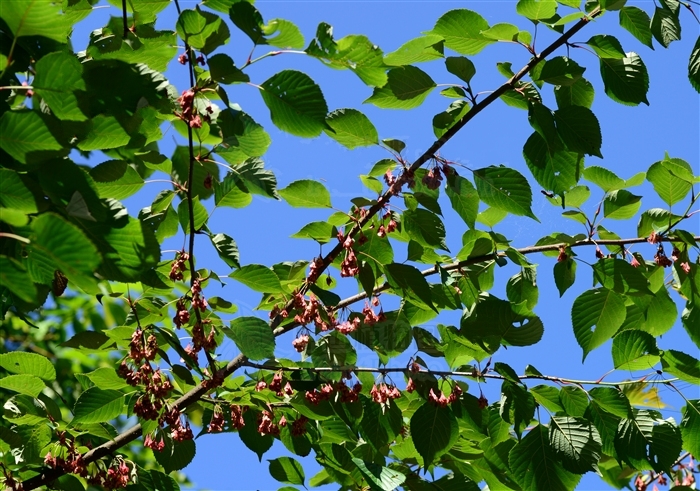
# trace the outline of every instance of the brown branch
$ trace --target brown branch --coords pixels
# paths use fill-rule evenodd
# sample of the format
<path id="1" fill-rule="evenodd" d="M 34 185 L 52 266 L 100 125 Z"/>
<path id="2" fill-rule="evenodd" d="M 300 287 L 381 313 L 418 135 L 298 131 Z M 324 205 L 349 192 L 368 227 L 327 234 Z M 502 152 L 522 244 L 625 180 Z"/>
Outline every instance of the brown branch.
<path id="1" fill-rule="evenodd" d="M 392 196 L 399 193 L 403 186 L 408 183 L 413 172 L 433 157 L 453 136 L 479 113 L 503 94 L 509 90 L 538 64 L 557 49 L 566 44 L 568 40 L 602 12 L 598 7 L 587 16 L 577 22 L 572 28 L 562 35 L 538 55 L 534 56 L 517 74 L 477 104 L 472 109 L 402 173 L 395 182 L 377 201 L 370 209 L 364 219 L 359 220 L 347 235 L 353 237 L 359 233 L 364 225 L 387 204 Z M 136 424 L 113 439 L 83 454 L 83 461 L 88 464 L 115 451 L 119 448 L 137 439 L 141 434 L 141 424 Z M 28 491 L 49 483 L 65 473 L 61 470 L 46 468 L 40 474 L 23 482 L 23 490 Z M 199 400 L 209 390 L 200 383 L 173 403 L 179 409 L 183 409 Z M 218 372 L 218 376 L 227 377 L 249 360 L 240 353 Z M 323 258 L 323 264 L 318 270 L 319 275 L 327 268 L 342 250 L 342 244 L 339 244 Z M 188 192 L 191 193 L 193 171 L 192 164 L 194 160 L 192 131 L 190 127 L 187 134 L 190 145 L 190 169 L 188 185 Z M 293 328 L 289 326 L 276 329 L 284 319 L 278 315 L 270 323 L 276 337 Z M 194 86 L 193 70 L 191 64 L 192 55 L 191 48 L 186 43 L 186 48 L 190 62 L 190 84 Z M 192 200 L 189 199 L 190 233 L 194 235 Z M 190 253 L 190 270 L 195 273 L 193 257 Z M 309 284 L 305 283 L 300 287 L 300 292 L 306 292 Z M 180 11 L 178 0 L 174 0 L 179 15 Z M 190 235 L 190 250 L 193 246 L 193 236 Z M 286 307 L 291 308 L 293 300 Z"/>
<path id="2" fill-rule="evenodd" d="M 127 0 L 122 0 L 122 6 L 123 28 L 123 39 L 127 39 L 129 31 L 127 16 Z"/>
<path id="3" fill-rule="evenodd" d="M 537 253 L 558 251 L 561 246 L 575 248 L 573 247 L 604 245 L 609 246 L 622 246 L 630 244 L 643 243 L 647 242 L 647 237 L 641 238 L 632 238 L 615 240 L 613 239 L 592 241 L 594 240 L 584 240 L 569 244 L 564 243 L 525 247 L 514 250 L 524 255 Z M 497 252 L 483 255 L 457 262 L 440 266 L 440 269 L 447 271 L 457 270 L 463 267 L 486 261 L 496 260 L 499 257 L 507 257 L 506 252 Z M 361 292 L 344 299 L 334 306 L 329 306 L 328 309 L 332 311 L 337 311 L 355 303 L 368 297 L 367 292 Z M 300 325 L 299 323 L 290 323 L 278 328 L 274 331 L 276 335 L 282 334 Z M 386 282 L 372 290 L 372 295 L 378 294 L 390 289 L 390 285 Z M 424 270 L 420 273 L 425 277 L 437 274 L 440 270 L 435 266 Z M 668 243 L 672 240 L 664 236 L 661 240 Z M 695 236 L 694 239 L 700 242 L 700 236 Z"/>
<path id="4" fill-rule="evenodd" d="M 377 373 L 381 374 L 394 373 L 406 373 L 409 377 L 412 372 L 406 367 L 388 367 L 378 368 L 349 366 L 323 367 L 293 367 L 254 363 L 247 360 L 244 364 L 245 366 L 262 370 L 292 372 L 321 373 L 354 372 Z M 517 376 L 521 381 L 530 379 L 543 380 L 564 384 L 610 386 L 634 385 L 642 382 L 650 384 L 671 384 L 680 379 L 658 379 L 646 382 L 646 376 L 636 380 L 629 380 L 614 382 L 572 379 L 563 377 L 544 375 L 528 374 Z M 484 373 L 476 369 L 469 371 L 431 370 L 422 369 L 417 373 L 433 375 L 437 377 L 467 377 L 477 379 L 488 379 L 507 380 L 507 378 L 499 374 L 491 372 Z"/>

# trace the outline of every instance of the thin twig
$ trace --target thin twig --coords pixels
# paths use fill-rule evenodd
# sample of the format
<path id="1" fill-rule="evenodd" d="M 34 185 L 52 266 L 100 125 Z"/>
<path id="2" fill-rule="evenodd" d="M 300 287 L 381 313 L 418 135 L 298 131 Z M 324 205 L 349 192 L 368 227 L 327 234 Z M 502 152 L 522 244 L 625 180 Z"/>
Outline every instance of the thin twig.
<path id="1" fill-rule="evenodd" d="M 349 366 L 321 367 L 294 367 L 266 364 L 261 364 L 248 361 L 242 365 L 249 367 L 264 370 L 274 371 L 314 373 L 359 372 L 384 374 L 391 373 L 405 373 L 410 376 L 411 372 L 408 367 L 384 367 L 380 368 Z M 670 385 L 680 379 L 659 379 L 651 381 L 646 381 L 646 376 L 640 379 L 614 382 L 606 382 L 590 380 L 581 380 L 562 377 L 545 375 L 528 374 L 517 376 L 521 380 L 543 380 L 566 384 L 606 386 L 616 386 L 632 385 L 642 383 L 662 385 Z M 425 370 L 421 369 L 418 373 L 433 375 L 437 377 L 466 377 L 478 379 L 487 379 L 508 380 L 504 376 L 492 372 L 484 373 L 476 369 L 471 371 Z"/>

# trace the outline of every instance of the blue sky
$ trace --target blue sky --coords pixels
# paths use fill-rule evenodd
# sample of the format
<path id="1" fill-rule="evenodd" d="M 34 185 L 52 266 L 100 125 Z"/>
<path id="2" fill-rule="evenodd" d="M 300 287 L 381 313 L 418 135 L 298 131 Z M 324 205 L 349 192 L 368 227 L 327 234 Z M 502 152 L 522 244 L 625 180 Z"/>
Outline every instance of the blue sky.
<path id="1" fill-rule="evenodd" d="M 686 79 L 688 57 L 699 32 L 697 23 L 682 11 L 683 39 L 666 50 L 657 44 L 653 52 L 619 27 L 614 11 L 588 26 L 572 40 L 582 42 L 597 34 L 611 33 L 619 39 L 625 50 L 639 53 L 650 72 L 649 106 L 627 107 L 612 101 L 604 93 L 596 59 L 588 51 L 572 49 L 569 55 L 588 70 L 583 75 L 595 85 L 596 99 L 592 108 L 602 126 L 604 160 L 588 157 L 585 165 L 604 165 L 626 179 L 669 154 L 686 160 L 700 174 L 700 99 Z M 265 19 L 286 18 L 299 25 L 308 45 L 321 21 L 332 24 L 336 39 L 348 34 L 365 34 L 387 54 L 432 27 L 439 16 L 452 8 L 468 8 L 479 12 L 490 24 L 509 22 L 532 31 L 532 23 L 515 14 L 515 1 L 258 1 L 256 5 Z M 254 86 L 226 86 L 229 97 L 265 127 L 272 137 L 272 145 L 263 160 L 276 174 L 280 188 L 297 179 L 321 180 L 330 191 L 334 207 L 346 211 L 353 196 L 373 196 L 357 178 L 388 153 L 378 147 L 348 150 L 326 136 L 307 141 L 278 131 L 271 123 L 268 112 Z M 570 324 L 570 306 L 578 294 L 593 285 L 589 266 L 579 263 L 577 284 L 560 299 L 552 279 L 553 258 L 537 256 L 540 299 L 535 311 L 545 322 L 544 340 L 534 347 L 500 350 L 494 360 L 508 363 L 520 373 L 529 362 L 544 373 L 563 377 L 596 379 L 612 368 L 609 343 L 591 353 L 584 364 Z M 275 73 L 289 67 L 307 73 L 321 86 L 330 110 L 346 107 L 362 110 L 377 127 L 381 138 L 399 138 L 408 144 L 404 154 L 411 161 L 433 142 L 432 117 L 452 102 L 434 91 L 420 108 L 411 111 L 383 110 L 362 102 L 372 93 L 352 72 L 330 70 L 314 59 L 288 53 L 253 65 L 248 71 L 252 82 L 259 84 Z M 267 200 L 256 196 L 251 206 L 242 210 L 218 209 L 208 224 L 213 233 L 223 232 L 235 238 L 240 250 L 242 264 L 259 263 L 269 265 L 282 261 L 311 260 L 319 251 L 315 242 L 288 238 L 308 222 L 327 218 L 326 210 L 295 210 L 282 201 Z M 440 151 L 442 156 L 474 169 L 501 163 L 531 177 L 522 157 L 522 146 L 532 131 L 525 112 L 497 101 L 468 125 Z M 197 441 L 198 453 L 185 471 L 199 490 L 279 489 L 282 485 L 268 475 L 266 459 L 289 454 L 279 441 L 259 464 L 256 455 L 243 446 L 236 434 L 205 435 Z M 515 247 L 531 245 L 550 232 L 583 233 L 580 224 L 567 220 L 541 194 L 533 179 L 533 210 L 542 223 L 524 217 L 509 217 L 494 228 L 512 240 Z M 494 90 L 505 80 L 496 70 L 496 62 L 511 61 L 516 72 L 530 57 L 522 47 L 511 44 L 494 44 L 472 59 L 478 71 L 472 82 L 475 91 Z M 225 287 L 208 295 L 218 294 L 238 305 L 240 315 L 266 315 L 253 309 L 260 298 L 232 280 Z M 78 27 L 73 38 L 75 51 L 84 49 L 89 31 L 105 25 L 109 15 L 121 15 L 118 9 L 112 7 L 98 10 Z M 442 195 L 449 248 L 456 254 L 466 227 Z M 251 41 L 230 23 L 232 37 L 228 44 L 216 51 L 229 54 L 240 66 L 250 53 Z M 679 347 L 696 356 L 700 355 L 679 323 L 660 340 L 660 348 Z M 198 266 L 209 267 L 224 277 L 230 271 L 215 255 L 210 246 L 198 237 Z M 125 202 L 135 216 L 162 184 L 153 183 Z M 457 83 L 439 61 L 420 65 L 438 83 Z M 636 220 L 621 222 L 605 220 L 604 225 L 624 237 L 636 237 Z M 166 74 L 180 91 L 187 89 L 186 69 L 174 61 Z M 497 270 L 497 281 L 492 293 L 504 299 L 505 281 L 518 270 L 510 266 Z M 652 187 L 647 183 L 631 191 L 644 196 L 641 211 L 664 204 L 651 198 Z M 292 333 L 278 338 L 278 356 L 299 359 L 291 347 Z M 158 29 L 172 29 L 177 16 L 173 5 L 158 18 Z M 607 488 L 590 473 L 582 479 L 579 489 L 589 491 Z M 182 144 L 186 143 L 170 128 L 160 146 L 166 156 L 172 152 L 174 137 Z M 554 32 L 539 28 L 536 47 L 541 50 L 555 38 Z M 674 404 L 667 414 L 678 419 L 681 402 L 666 388 L 661 394 Z M 359 347 L 358 366 L 377 366 L 376 357 Z M 339 293 L 344 296 L 357 292 L 354 280 L 340 281 Z M 591 184 L 592 196 L 585 208 L 592 213 L 603 193 Z M 500 384 L 490 383 L 482 388 L 490 401 L 497 400 Z M 302 460 L 308 479 L 320 468 L 310 457 Z M 228 343 L 220 349 L 222 359 L 229 360 L 238 353 L 236 347 Z M 441 315 L 439 322 L 458 325 L 460 312 Z M 415 350 L 413 346 L 390 365 L 401 367 Z M 545 104 L 555 107 L 551 86 L 542 91 Z M 580 257 L 589 263 L 594 263 L 593 249 L 579 250 Z M 651 258 L 653 247 L 645 244 L 632 249 Z M 164 249 L 180 249 L 182 236 L 170 240 Z M 627 2 L 652 13 L 653 2 Z M 698 219 L 684 227 L 697 234 L 700 230 Z M 397 261 L 405 259 L 405 246 L 397 245 Z M 614 373 L 609 380 L 621 380 L 632 374 Z M 686 387 L 691 397 L 698 397 L 697 387 Z M 194 8 L 196 2 L 181 1 L 182 8 Z M 258 47 L 255 55 L 266 53 L 265 47 Z M 555 55 L 567 55 L 562 48 Z M 459 173 L 471 178 L 466 169 Z M 438 366 L 437 360 L 423 357 Z M 392 301 L 384 300 L 385 309 Z"/>

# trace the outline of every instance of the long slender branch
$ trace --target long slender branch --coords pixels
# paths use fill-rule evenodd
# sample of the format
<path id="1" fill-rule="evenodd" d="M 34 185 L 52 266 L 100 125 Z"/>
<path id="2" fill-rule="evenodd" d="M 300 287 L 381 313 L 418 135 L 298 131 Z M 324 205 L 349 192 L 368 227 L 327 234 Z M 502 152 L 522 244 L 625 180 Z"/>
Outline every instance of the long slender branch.
<path id="1" fill-rule="evenodd" d="M 621 246 L 638 243 L 644 243 L 648 241 L 646 237 L 613 240 L 615 239 L 593 241 L 589 240 L 578 241 L 572 244 L 565 244 L 565 243 L 523 247 L 515 250 L 521 254 L 525 255 L 537 253 L 558 251 L 561 246 L 571 247 L 572 248 L 584 246 L 594 246 L 598 245 Z M 452 263 L 440 266 L 439 270 L 436 265 L 420 272 L 425 277 L 440 273 L 440 269 L 445 271 L 451 271 L 482 262 L 495 260 L 499 257 L 507 257 L 506 252 L 499 252 L 495 253 L 491 253 Z M 342 300 L 335 305 L 328 308 L 332 311 L 337 311 L 349 306 L 368 297 L 367 293 L 363 291 Z M 276 329 L 275 334 L 281 334 L 301 325 L 297 323 L 290 323 Z M 390 289 L 390 285 L 386 282 L 372 290 L 372 295 L 378 294 Z M 668 236 L 661 239 L 661 241 L 670 242 Z M 700 236 L 695 236 L 694 239 L 700 242 Z"/>
<path id="2" fill-rule="evenodd" d="M 562 35 L 538 55 L 534 56 L 522 69 L 509 80 L 474 106 L 471 110 L 404 171 L 390 188 L 377 201 L 370 209 L 366 217 L 358 222 L 347 235 L 352 237 L 358 234 L 364 225 L 385 206 L 393 195 L 398 193 L 409 180 L 413 172 L 432 158 L 435 153 L 479 113 L 510 89 L 539 63 L 561 46 L 565 45 L 568 40 L 602 12 L 598 7 L 586 17 L 580 20 L 568 31 Z M 138 438 L 141 434 L 141 424 L 136 424 L 111 440 L 83 454 L 83 461 L 87 464 L 107 455 Z M 42 473 L 25 481 L 22 488 L 27 491 L 46 484 L 66 473 L 61 470 L 45 468 Z M 173 405 L 179 409 L 183 409 L 199 400 L 209 389 L 200 383 L 177 400 Z M 240 353 L 217 373 L 219 377 L 227 377 L 249 360 Z M 339 243 L 334 249 L 323 258 L 323 263 L 319 270 L 319 274 L 325 270 L 343 249 Z M 284 318 L 278 315 L 270 323 L 276 337 L 292 328 L 288 326 L 276 330 Z M 192 58 L 190 47 L 186 46 L 188 58 Z M 306 282 L 299 290 L 305 292 L 308 287 Z M 195 86 L 191 69 L 190 69 L 191 85 Z M 193 142 L 190 129 L 188 133 L 189 142 Z M 180 13 L 179 2 L 175 0 L 176 8 Z M 190 232 L 194 234 L 194 229 L 190 220 Z M 193 260 L 191 255 L 190 269 L 193 270 Z M 192 221 L 193 212 L 190 205 L 190 216 Z M 192 188 L 191 179 L 187 188 Z M 189 159 L 195 159 L 192 152 Z M 292 306 L 291 300 L 287 307 Z"/>
<path id="3" fill-rule="evenodd" d="M 358 372 L 386 374 L 391 373 L 404 373 L 409 374 L 412 372 L 406 367 L 384 367 L 380 368 L 364 367 L 358 367 L 353 365 L 329 367 L 291 367 L 278 365 L 262 364 L 247 361 L 242 365 L 262 370 L 292 372 L 319 373 Z M 632 385 L 644 382 L 651 384 L 671 384 L 680 379 L 658 379 L 647 382 L 645 377 L 635 380 L 629 380 L 614 382 L 608 382 L 589 380 L 581 380 L 555 376 L 530 374 L 518 376 L 520 380 L 536 379 L 550 381 L 565 384 L 605 386 L 617 386 Z M 491 372 L 485 373 L 478 370 L 468 371 L 433 370 L 422 370 L 418 373 L 433 375 L 437 377 L 466 377 L 478 379 L 488 379 L 507 380 L 502 375 Z"/>

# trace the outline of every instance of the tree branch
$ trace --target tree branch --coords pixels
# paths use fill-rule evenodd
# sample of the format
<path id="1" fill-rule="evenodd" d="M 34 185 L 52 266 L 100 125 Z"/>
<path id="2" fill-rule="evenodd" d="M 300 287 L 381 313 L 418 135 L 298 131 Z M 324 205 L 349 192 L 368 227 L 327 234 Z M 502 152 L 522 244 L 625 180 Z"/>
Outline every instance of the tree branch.
<path id="1" fill-rule="evenodd" d="M 646 237 L 633 238 L 614 240 L 587 240 L 579 241 L 569 245 L 565 243 L 523 247 L 519 249 L 514 249 L 519 253 L 525 255 L 536 253 L 558 251 L 560 247 L 564 246 L 572 248 L 576 247 L 601 245 L 612 246 L 622 246 L 630 244 L 643 243 L 648 242 Z M 440 269 L 447 271 L 457 270 L 463 267 L 507 256 L 505 252 L 499 252 L 482 255 L 472 258 L 466 260 L 440 266 Z M 355 303 L 368 297 L 367 293 L 363 291 L 342 300 L 336 305 L 327 308 L 332 311 L 337 311 Z M 275 335 L 280 335 L 300 325 L 299 323 L 290 323 L 278 328 L 274 331 Z M 381 293 L 389 289 L 390 285 L 386 282 L 372 290 L 372 296 Z M 435 266 L 424 270 L 420 273 L 425 277 L 439 273 L 439 268 Z M 669 238 L 665 237 L 660 240 L 666 242 L 671 242 Z M 694 239 L 700 242 L 700 236 L 695 236 Z"/>
<path id="2" fill-rule="evenodd" d="M 568 40 L 602 12 L 600 8 L 596 8 L 588 16 L 581 19 L 571 28 L 535 57 L 509 80 L 477 104 L 461 119 L 403 172 L 396 181 L 377 201 L 368 211 L 367 215 L 356 223 L 347 235 L 353 237 L 359 233 L 364 225 L 385 206 L 393 195 L 398 194 L 404 185 L 408 183 L 413 172 L 429 160 L 460 130 L 479 113 L 509 90 L 539 63 L 561 46 L 565 45 Z M 141 425 L 137 424 L 111 440 L 83 454 L 84 463 L 88 464 L 111 453 L 141 436 Z M 23 482 L 23 490 L 28 491 L 49 483 L 64 474 L 63 470 L 45 468 L 41 473 Z M 199 400 L 208 390 L 200 383 L 176 401 L 173 405 L 179 409 L 185 408 Z M 218 372 L 219 376 L 227 377 L 249 360 L 240 353 Z M 323 264 L 317 271 L 322 274 L 343 249 L 340 243 L 322 259 Z M 276 337 L 294 327 L 287 326 L 277 329 L 283 319 L 279 314 L 270 323 Z M 190 147 L 190 163 L 194 161 L 192 131 L 189 127 L 188 136 Z M 190 224 L 190 233 L 194 235 L 192 202 L 190 198 L 189 202 Z M 191 189 L 193 170 L 191 163 L 187 189 Z M 308 283 L 304 283 L 298 291 L 305 293 L 308 287 Z M 186 43 L 186 49 L 191 63 L 192 53 L 190 47 Z M 193 72 L 190 64 L 190 83 L 194 86 Z M 194 271 L 193 257 L 190 253 L 190 270 Z M 177 0 L 174 1 L 179 15 L 181 9 Z M 294 300 L 290 300 L 286 308 L 291 308 Z M 190 239 L 190 250 L 194 239 L 191 234 Z"/>
<path id="3" fill-rule="evenodd" d="M 360 372 L 386 374 L 391 373 L 404 373 L 410 376 L 411 370 L 406 367 L 386 367 L 382 368 L 358 367 L 352 365 L 331 367 L 290 367 L 277 365 L 261 364 L 247 361 L 242 365 L 262 370 L 292 372 L 321 373 L 350 372 Z M 555 376 L 530 374 L 517 376 L 521 381 L 530 379 L 543 380 L 565 384 L 607 386 L 620 386 L 637 384 L 642 382 L 661 385 L 670 384 L 679 380 L 678 378 L 668 379 L 658 379 L 646 382 L 646 376 L 636 380 L 629 380 L 614 382 L 608 382 L 588 380 L 581 380 Z M 507 378 L 499 374 L 491 372 L 482 372 L 476 369 L 469 371 L 429 370 L 421 370 L 416 373 L 428 374 L 440 377 L 467 377 L 477 379 L 486 379 L 507 380 Z"/>

